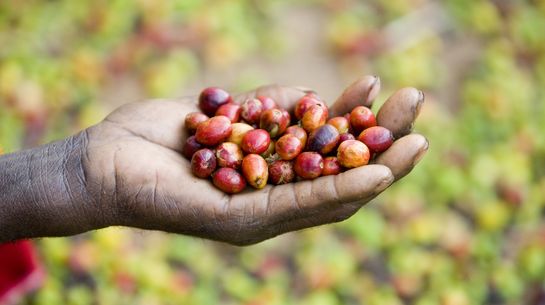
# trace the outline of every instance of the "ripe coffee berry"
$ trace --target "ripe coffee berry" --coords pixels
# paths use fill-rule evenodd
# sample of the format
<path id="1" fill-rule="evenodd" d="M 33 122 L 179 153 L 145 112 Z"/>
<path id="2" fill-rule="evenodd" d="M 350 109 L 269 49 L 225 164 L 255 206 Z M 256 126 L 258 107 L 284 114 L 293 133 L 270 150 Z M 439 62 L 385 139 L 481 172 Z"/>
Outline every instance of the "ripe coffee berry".
<path id="1" fill-rule="evenodd" d="M 355 140 L 354 134 L 353 136 L 351 133 L 343 133 L 345 134 L 341 134 L 339 137 L 338 145 L 339 145 L 343 142 L 347 140 Z"/>
<path id="2" fill-rule="evenodd" d="M 289 183 L 294 181 L 296 175 L 294 169 L 293 162 L 289 161 L 282 160 L 278 160 L 273 162 L 269 165 L 269 180 L 272 184 L 277 185 Z"/>
<path id="3" fill-rule="evenodd" d="M 360 133 L 362 131 L 367 128 L 372 127 L 377 125 L 375 116 L 370 109 L 364 106 L 357 106 L 351 111 L 350 116 L 350 123 L 353 130 L 356 134 Z"/>
<path id="4" fill-rule="evenodd" d="M 328 111 L 326 107 L 319 105 L 312 106 L 305 112 L 301 121 L 301 125 L 306 132 L 310 133 L 315 129 L 325 124 L 328 116 Z"/>
<path id="5" fill-rule="evenodd" d="M 244 177 L 240 173 L 233 169 L 225 167 L 226 168 L 221 168 L 216 171 L 212 176 L 214 185 L 221 190 L 226 193 L 233 194 L 241 192 L 246 186 L 246 181 Z"/>
<path id="6" fill-rule="evenodd" d="M 328 124 L 326 124 L 319 127 L 310 133 L 307 145 L 307 150 L 311 151 L 315 151 L 325 155 L 332 151 L 336 147 L 340 137 L 338 132 L 336 128 Z"/>
<path id="7" fill-rule="evenodd" d="M 375 126 L 364 130 L 358 137 L 358 140 L 364 143 L 369 149 L 373 153 L 380 153 L 388 149 L 393 143 L 394 138 L 392 132 L 386 128 L 381 126 Z"/>
<path id="8" fill-rule="evenodd" d="M 275 146 L 275 150 L 279 157 L 284 160 L 291 160 L 298 156 L 303 150 L 303 145 L 301 141 L 295 136 L 291 134 L 285 134 L 276 142 Z"/>
<path id="9" fill-rule="evenodd" d="M 288 127 L 285 132 L 285 136 L 287 134 L 291 134 L 298 138 L 302 143 L 304 148 L 306 145 L 307 139 L 307 135 L 306 131 L 302 128 L 296 125 L 294 125 L 289 127 Z"/>
<path id="10" fill-rule="evenodd" d="M 230 119 L 231 122 L 234 123 L 238 122 L 240 119 L 241 110 L 241 106 L 237 104 L 229 103 L 230 104 L 225 104 L 219 107 L 215 114 L 217 116 L 221 115 L 225 116 Z"/>
<path id="11" fill-rule="evenodd" d="M 204 145 L 211 146 L 217 145 L 227 139 L 230 135 L 232 131 L 231 122 L 227 117 L 223 116 L 217 116 L 211 118 L 208 120 L 199 124 L 195 135 L 197 142 L 198 142 Z"/>
<path id="12" fill-rule="evenodd" d="M 199 97 L 199 107 L 205 114 L 209 116 L 213 116 L 216 112 L 219 107 L 225 104 L 233 102 L 229 93 L 222 89 L 215 87 L 211 87 L 204 89 L 201 93 Z"/>
<path id="13" fill-rule="evenodd" d="M 268 132 L 262 129 L 249 130 L 243 137 L 241 144 L 242 149 L 245 153 L 252 154 L 259 154 L 263 153 L 267 150 L 269 146 L 271 141 L 270 136 Z"/>
<path id="14" fill-rule="evenodd" d="M 259 99 L 255 98 L 251 98 L 244 101 L 241 106 L 241 117 L 249 124 L 254 124 L 259 123 L 260 118 L 263 111 L 263 105 L 261 101 Z"/>
<path id="15" fill-rule="evenodd" d="M 202 178 L 206 178 L 210 176 L 216 167 L 216 158 L 213 151 L 209 149 L 206 148 L 199 150 L 193 154 L 191 161 L 191 165 L 192 173 L 196 176 Z"/>
<path id="16" fill-rule="evenodd" d="M 194 134 L 199 124 L 203 122 L 208 120 L 209 118 L 208 116 L 202 113 L 198 112 L 192 112 L 188 114 L 187 114 L 185 118 L 185 124 L 186 128 L 190 134 Z"/>
<path id="17" fill-rule="evenodd" d="M 370 154 L 369 150 L 366 145 L 361 142 L 357 140 L 347 140 L 340 144 L 337 150 L 337 158 L 342 167 L 349 168 L 353 168 L 361 166 L 368 164 L 370 158 Z"/>
<path id="18" fill-rule="evenodd" d="M 289 114 L 287 115 L 279 109 L 268 109 L 270 110 L 263 111 L 260 118 L 260 128 L 265 130 L 270 133 L 271 138 L 275 138 L 280 135 L 285 131 L 289 124 Z"/>
<path id="19" fill-rule="evenodd" d="M 242 171 L 243 175 L 248 183 L 253 187 L 257 189 L 261 189 L 266 185 L 268 178 L 268 166 L 264 158 L 259 155 L 255 154 L 250 154 L 245 156 L 242 162 Z"/>
<path id="20" fill-rule="evenodd" d="M 191 160 L 192 157 L 195 152 L 199 150 L 204 147 L 199 143 L 197 142 L 195 136 L 189 136 L 183 146 L 182 153 L 187 159 Z"/>
<path id="21" fill-rule="evenodd" d="M 229 142 L 224 142 L 216 147 L 215 153 L 217 161 L 218 166 L 223 167 L 228 167 L 236 169 L 240 168 L 242 162 L 243 156 L 243 152 L 237 144 Z"/>
<path id="22" fill-rule="evenodd" d="M 300 120 L 302 119 L 305 112 L 313 106 L 318 105 L 323 107 L 327 106 L 313 94 L 307 94 L 297 101 L 295 108 L 294 113 L 296 119 Z"/>
<path id="23" fill-rule="evenodd" d="M 329 124 L 333 126 L 338 130 L 339 134 L 341 134 L 349 132 L 350 123 L 349 122 L 345 117 L 333 117 L 327 121 L 327 124 Z"/>
<path id="24" fill-rule="evenodd" d="M 324 165 L 323 162 L 323 157 L 319 153 L 313 152 L 302 152 L 296 159 L 294 165 L 294 169 L 297 175 L 305 179 L 313 179 L 319 177 L 322 173 Z"/>
<path id="25" fill-rule="evenodd" d="M 341 166 L 337 158 L 338 157 L 328 157 L 324 158 L 324 167 L 322 173 L 323 176 L 332 175 L 336 175 L 340 173 L 341 171 Z"/>

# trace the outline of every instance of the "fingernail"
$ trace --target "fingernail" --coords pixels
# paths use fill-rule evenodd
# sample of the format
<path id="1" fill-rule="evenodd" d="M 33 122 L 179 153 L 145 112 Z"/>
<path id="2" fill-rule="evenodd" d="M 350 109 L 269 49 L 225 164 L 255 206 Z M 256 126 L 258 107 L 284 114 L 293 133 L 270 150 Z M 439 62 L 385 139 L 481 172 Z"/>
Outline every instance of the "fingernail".
<path id="1" fill-rule="evenodd" d="M 425 142 L 426 141 L 424 146 L 416 155 L 413 160 L 412 165 L 413 166 L 415 166 L 423 157 L 427 151 L 429 147 L 429 142 L 426 138 Z"/>
<path id="2" fill-rule="evenodd" d="M 378 95 L 380 91 L 381 86 L 381 82 L 379 77 L 375 75 L 375 76 L 372 77 L 374 78 L 370 86 L 366 100 L 366 104 L 371 103 Z"/>
<path id="3" fill-rule="evenodd" d="M 415 106 L 415 118 L 418 117 L 419 114 L 421 110 L 425 97 L 423 91 L 419 90 L 418 91 L 418 99 Z"/>
<path id="4" fill-rule="evenodd" d="M 391 185 L 394 179 L 393 175 L 388 171 L 389 175 L 388 173 L 384 178 L 379 180 L 375 188 L 375 193 L 379 193 L 381 192 L 389 186 Z"/>
<path id="5" fill-rule="evenodd" d="M 424 101 L 425 97 L 424 92 L 421 90 L 419 90 L 419 98 L 418 102 L 421 103 Z"/>

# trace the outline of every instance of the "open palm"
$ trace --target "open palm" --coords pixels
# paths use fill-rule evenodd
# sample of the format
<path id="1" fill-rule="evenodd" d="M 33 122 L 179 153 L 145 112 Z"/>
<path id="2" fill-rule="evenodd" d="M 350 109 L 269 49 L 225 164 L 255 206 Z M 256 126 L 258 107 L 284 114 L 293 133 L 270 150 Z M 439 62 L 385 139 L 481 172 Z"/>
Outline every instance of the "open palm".
<path id="1" fill-rule="evenodd" d="M 413 134 L 399 139 L 375 164 L 353 169 L 338 175 L 322 177 L 311 181 L 305 181 L 277 186 L 268 185 L 262 190 L 249 189 L 236 195 L 228 195 L 215 188 L 209 181 L 197 178 L 192 175 L 189 162 L 180 153 L 187 136 L 183 124 L 185 116 L 188 112 L 198 111 L 195 98 L 183 98 L 175 100 L 156 100 L 125 105 L 113 112 L 102 122 L 86 130 L 86 148 L 83 160 L 86 189 L 96 205 L 104 210 L 109 225 L 121 225 L 179 233 L 202 237 L 240 245 L 252 244 L 288 231 L 344 220 L 354 214 L 358 209 L 385 189 L 395 180 L 408 173 L 426 150 L 427 143 L 423 136 Z M 266 86 L 235 98 L 239 102 L 250 96 L 261 95 L 271 96 L 282 108 L 291 109 L 305 91 L 294 87 Z M 331 108 L 332 115 L 343 114 L 355 106 L 356 100 L 366 99 L 376 78 L 368 77 L 348 88 Z"/>

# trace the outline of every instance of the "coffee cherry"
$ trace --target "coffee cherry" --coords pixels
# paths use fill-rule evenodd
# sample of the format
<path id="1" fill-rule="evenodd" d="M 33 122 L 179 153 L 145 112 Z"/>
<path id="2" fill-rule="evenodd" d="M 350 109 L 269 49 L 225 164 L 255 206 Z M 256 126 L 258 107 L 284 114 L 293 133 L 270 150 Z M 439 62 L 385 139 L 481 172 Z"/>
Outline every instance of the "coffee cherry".
<path id="1" fill-rule="evenodd" d="M 257 96 L 256 98 L 261 101 L 262 105 L 262 110 L 265 111 L 271 109 L 273 109 L 278 108 L 276 103 L 272 98 L 264 96 Z"/>
<path id="2" fill-rule="evenodd" d="M 226 168 L 221 168 L 216 171 L 212 176 L 214 185 L 221 190 L 226 193 L 232 194 L 241 192 L 246 186 L 246 182 L 244 178 L 240 173 L 233 169 L 225 167 Z"/>
<path id="3" fill-rule="evenodd" d="M 342 133 L 344 134 L 340 134 L 339 140 L 338 144 L 341 145 L 339 144 L 347 140 L 355 140 L 354 134 L 353 136 L 351 133 Z"/>
<path id="4" fill-rule="evenodd" d="M 285 113 L 278 109 L 268 109 L 270 110 L 263 111 L 261 115 L 260 122 L 260 128 L 266 130 L 270 135 L 272 139 L 284 133 L 290 122 L 289 113 L 287 117 Z"/>
<path id="5" fill-rule="evenodd" d="M 317 128 L 310 133 L 307 145 L 307 150 L 311 151 L 315 151 L 325 155 L 330 152 L 336 147 L 340 137 L 338 132 L 336 128 L 329 124 L 325 124 Z"/>
<path id="6" fill-rule="evenodd" d="M 291 116 L 289 112 L 285 109 L 280 109 L 282 112 L 288 123 L 286 124 L 289 126 L 291 122 Z"/>
<path id="7" fill-rule="evenodd" d="M 254 129 L 253 127 L 245 123 L 235 123 L 231 125 L 232 129 L 232 130 L 231 134 L 227 140 L 229 142 L 235 143 L 236 144 L 240 146 L 242 141 L 243 136 L 249 131 Z"/>
<path id="8" fill-rule="evenodd" d="M 340 144 L 337 150 L 337 155 L 338 161 L 343 167 L 348 168 L 353 168 L 368 164 L 370 158 L 370 154 L 369 150 L 365 144 L 357 140 L 347 140 Z"/>
<path id="9" fill-rule="evenodd" d="M 269 146 L 271 141 L 270 136 L 268 132 L 262 129 L 249 130 L 243 137 L 241 144 L 242 149 L 245 153 L 254 154 L 259 154 L 263 153 L 267 150 Z"/>
<path id="10" fill-rule="evenodd" d="M 241 117 L 249 124 L 258 124 L 263 110 L 263 105 L 261 101 L 259 99 L 255 98 L 251 98 L 244 101 L 241 106 Z"/>
<path id="11" fill-rule="evenodd" d="M 327 106 L 322 102 L 324 101 L 319 100 L 315 95 L 311 94 L 307 94 L 297 101 L 296 104 L 294 111 L 295 118 L 298 120 L 302 119 L 305 112 L 311 108 L 312 106 L 319 105 L 325 108 Z"/>
<path id="12" fill-rule="evenodd" d="M 248 183 L 253 187 L 257 189 L 262 189 L 266 185 L 268 178 L 268 166 L 264 158 L 259 155 L 255 154 L 250 154 L 245 156 L 242 162 L 242 172 Z"/>
<path id="13" fill-rule="evenodd" d="M 364 143 L 369 149 L 373 153 L 380 153 L 388 149 L 393 143 L 393 135 L 391 131 L 384 127 L 380 126 L 375 126 L 364 130 L 358 137 L 358 140 Z"/>
<path id="14" fill-rule="evenodd" d="M 315 152 L 304 152 L 299 154 L 296 159 L 294 165 L 294 169 L 298 176 L 305 179 L 312 179 L 316 178 L 320 176 L 323 170 L 323 159 L 321 155 Z"/>
<path id="15" fill-rule="evenodd" d="M 190 134 L 194 134 L 199 124 L 209 119 L 210 118 L 206 115 L 200 112 L 192 112 L 186 115 L 184 125 Z"/>
<path id="16" fill-rule="evenodd" d="M 191 160 L 192 157 L 195 152 L 203 148 L 201 144 L 197 142 L 195 136 L 191 136 L 187 138 L 182 150 L 182 154 L 188 159 Z"/>
<path id="17" fill-rule="evenodd" d="M 341 171 L 341 166 L 337 158 L 332 156 L 324 158 L 324 167 L 322 173 L 323 176 L 332 175 L 336 175 L 340 173 Z"/>
<path id="18" fill-rule="evenodd" d="M 377 125 L 375 116 L 370 109 L 364 106 L 357 106 L 351 111 L 350 116 L 350 123 L 353 130 L 355 134 L 359 134 L 362 131 L 367 128 L 372 127 Z"/>
<path id="19" fill-rule="evenodd" d="M 199 150 L 193 154 L 191 161 L 191 169 L 193 174 L 198 177 L 202 178 L 206 178 L 210 176 L 215 169 L 217 164 L 216 162 L 216 158 L 213 151 L 209 149 L 206 148 Z"/>
<path id="20" fill-rule="evenodd" d="M 317 105 L 312 106 L 305 112 L 301 121 L 302 128 L 309 133 L 315 129 L 325 124 L 327 119 L 328 114 L 328 110 L 325 106 Z"/>
<path id="21" fill-rule="evenodd" d="M 231 122 L 234 123 L 238 122 L 240 119 L 241 110 L 241 106 L 237 104 L 231 103 L 227 104 L 225 104 L 219 107 L 215 114 L 217 116 L 221 115 L 225 116 L 230 119 Z"/>
<path id="22" fill-rule="evenodd" d="M 232 99 L 228 92 L 222 89 L 215 87 L 211 87 L 204 89 L 201 93 L 199 97 L 199 108 L 208 116 L 213 116 L 217 110 L 220 106 L 232 102 Z"/>
<path id="23" fill-rule="evenodd" d="M 217 161 L 218 166 L 223 167 L 231 167 L 229 168 L 239 169 L 241 165 L 243 157 L 243 152 L 237 144 L 229 142 L 225 142 L 216 147 L 215 153 Z"/>
<path id="24" fill-rule="evenodd" d="M 349 128 L 350 124 L 348 120 L 344 117 L 333 117 L 327 121 L 327 124 L 329 124 L 333 126 L 338 130 L 339 134 L 341 134 L 349 132 Z"/>
<path id="25" fill-rule="evenodd" d="M 298 138 L 302 143 L 303 147 L 307 146 L 306 145 L 307 139 L 307 132 L 302 128 L 296 125 L 294 125 L 289 127 L 288 127 L 285 132 L 284 135 L 289 134 L 291 134 Z"/>
<path id="26" fill-rule="evenodd" d="M 232 131 L 231 122 L 227 117 L 223 116 L 215 116 L 206 121 L 199 124 L 195 135 L 198 142 L 204 145 L 210 146 L 214 146 L 224 141 L 230 136 Z"/>
<path id="27" fill-rule="evenodd" d="M 294 180 L 296 175 L 294 169 L 293 162 L 289 161 L 281 160 L 277 160 L 269 165 L 269 180 L 272 184 L 277 185 L 283 184 L 290 183 Z"/>
<path id="28" fill-rule="evenodd" d="M 291 160 L 301 153 L 304 147 L 301 141 L 295 136 L 291 134 L 285 134 L 277 141 L 275 146 L 275 150 L 279 157 L 284 160 Z"/>

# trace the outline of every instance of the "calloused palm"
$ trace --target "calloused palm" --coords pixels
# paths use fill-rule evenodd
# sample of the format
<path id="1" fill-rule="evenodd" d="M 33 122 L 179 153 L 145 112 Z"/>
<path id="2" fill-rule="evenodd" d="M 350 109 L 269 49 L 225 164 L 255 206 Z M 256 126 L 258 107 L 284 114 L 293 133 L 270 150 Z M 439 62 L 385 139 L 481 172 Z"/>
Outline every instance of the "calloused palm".
<path id="1" fill-rule="evenodd" d="M 183 98 L 175 100 L 158 100 L 124 105 L 112 113 L 102 122 L 84 131 L 86 147 L 83 163 L 86 188 L 95 205 L 105 211 L 107 225 L 121 225 L 186 234 L 241 245 L 252 244 L 288 231 L 344 220 L 385 189 L 396 179 L 408 173 L 427 148 L 427 142 L 423 136 L 412 134 L 398 140 L 379 162 L 386 165 L 373 164 L 350 170 L 335 176 L 321 177 L 317 179 L 277 186 L 268 185 L 262 190 L 248 189 L 237 195 L 228 195 L 215 188 L 209 181 L 197 178 L 192 175 L 189 162 L 180 153 L 187 136 L 183 124 L 185 116 L 188 112 L 198 111 L 195 98 Z M 282 107 L 290 109 L 306 91 L 298 88 L 273 85 L 262 87 L 237 97 L 238 102 L 250 96 L 261 95 L 271 96 Z M 377 78 L 367 78 L 346 91 L 331 108 L 331 114 L 342 114 L 354 107 L 356 102 L 369 94 L 369 82 Z"/>

